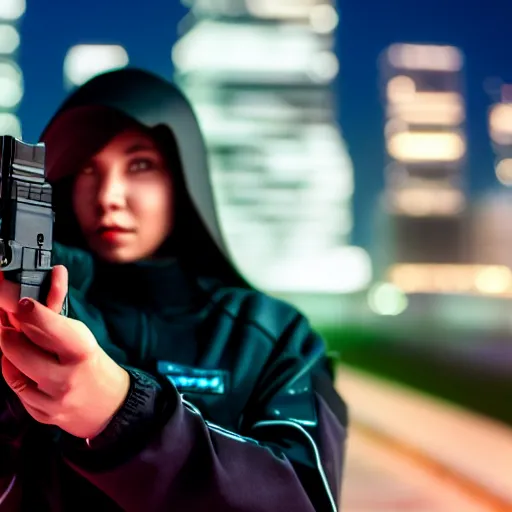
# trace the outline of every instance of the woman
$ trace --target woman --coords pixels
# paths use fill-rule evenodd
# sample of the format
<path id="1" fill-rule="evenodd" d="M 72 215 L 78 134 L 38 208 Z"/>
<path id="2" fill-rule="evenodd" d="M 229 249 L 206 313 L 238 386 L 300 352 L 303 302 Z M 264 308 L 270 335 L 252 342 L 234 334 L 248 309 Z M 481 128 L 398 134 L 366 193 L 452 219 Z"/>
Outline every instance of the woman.
<path id="1" fill-rule="evenodd" d="M 146 72 L 125 69 L 96 77 L 74 93 L 64 104 L 42 135 L 47 147 L 47 174 L 54 187 L 56 259 L 69 270 L 69 319 L 59 315 L 66 287 L 66 270 L 56 266 L 47 307 L 26 299 L 14 306 L 12 283 L 2 282 L 0 297 L 14 327 L 1 329 L 2 371 L 8 388 L 3 397 L 12 407 L 5 413 L 6 437 L 5 485 L 13 484 L 5 499 L 15 503 L 20 490 L 26 510 L 72 510 L 87 509 L 145 511 L 173 510 L 294 511 L 335 510 L 341 481 L 346 420 L 345 406 L 334 391 L 322 341 L 293 307 L 254 291 L 235 270 L 225 250 L 215 212 L 203 139 L 189 104 L 174 86 Z"/>

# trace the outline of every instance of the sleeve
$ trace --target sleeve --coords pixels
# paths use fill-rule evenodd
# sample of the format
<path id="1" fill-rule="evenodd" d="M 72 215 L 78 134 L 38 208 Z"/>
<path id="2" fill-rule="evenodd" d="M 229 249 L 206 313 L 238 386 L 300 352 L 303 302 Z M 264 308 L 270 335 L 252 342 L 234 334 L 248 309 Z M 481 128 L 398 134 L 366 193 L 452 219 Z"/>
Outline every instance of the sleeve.
<path id="1" fill-rule="evenodd" d="M 287 332 L 287 350 L 284 359 L 293 360 L 284 367 L 283 357 L 277 359 L 278 363 L 268 374 L 266 388 L 271 386 L 275 389 L 270 398 L 251 408 L 256 411 L 255 417 L 250 419 L 249 435 L 266 446 L 274 446 L 277 453 L 282 452 L 292 465 L 306 493 L 317 510 L 337 511 L 340 497 L 345 450 L 345 443 L 348 418 L 346 406 L 335 390 L 333 384 L 333 379 L 325 353 L 323 342 L 310 328 L 306 320 L 299 315 Z"/>
<path id="2" fill-rule="evenodd" d="M 30 423 L 31 418 L 25 410 L 15 395 L 0 376 L 0 510 L 14 510 L 16 506 L 20 504 L 21 498 L 18 492 L 14 492 L 19 488 L 17 478 L 20 467 L 22 439 L 26 432 Z"/>
<path id="3" fill-rule="evenodd" d="M 63 457 L 72 468 L 113 500 L 124 510 L 133 512 L 179 510 L 258 512 L 298 511 L 336 511 L 343 465 L 346 424 L 346 413 L 344 404 L 335 392 L 323 358 L 323 343 L 300 318 L 284 335 L 276 347 L 282 355 L 268 368 L 253 395 L 251 412 L 241 424 L 240 432 L 230 432 L 205 420 L 198 409 L 183 399 L 171 383 L 166 380 L 160 381 L 145 373 L 129 368 L 132 385 L 126 402 L 107 429 L 88 445 L 65 434 L 62 439 Z"/>

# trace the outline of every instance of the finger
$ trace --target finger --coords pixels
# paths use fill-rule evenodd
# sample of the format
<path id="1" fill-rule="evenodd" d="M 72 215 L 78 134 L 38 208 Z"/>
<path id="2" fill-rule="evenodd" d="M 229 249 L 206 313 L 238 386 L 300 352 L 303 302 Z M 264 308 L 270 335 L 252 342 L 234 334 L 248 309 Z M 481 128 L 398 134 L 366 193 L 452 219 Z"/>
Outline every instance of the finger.
<path id="1" fill-rule="evenodd" d="M 13 312 L 16 311 L 18 302 L 20 297 L 20 285 L 11 281 L 6 279 L 4 273 L 0 271 L 0 308 L 1 308 L 9 312 Z"/>
<path id="2" fill-rule="evenodd" d="M 1 363 L 2 372 L 4 379 L 8 385 L 18 397 L 27 411 L 38 421 L 45 423 L 49 422 L 50 416 L 51 405 L 47 396 L 41 391 L 37 390 L 37 384 L 32 381 L 10 362 L 7 358 L 3 357 Z"/>
<path id="3" fill-rule="evenodd" d="M 7 357 L 3 356 L 1 362 L 2 374 L 5 381 L 14 392 L 18 394 L 23 392 L 27 386 L 36 386 L 36 384 L 29 378 L 25 375 L 8 360 Z"/>
<path id="4" fill-rule="evenodd" d="M 3 356 L 23 374 L 36 383 L 45 392 L 51 395 L 57 395 L 66 392 L 66 368 L 59 364 L 55 357 L 29 341 L 23 333 L 10 329 L 2 329 L 0 332 L 0 344 Z"/>
<path id="5" fill-rule="evenodd" d="M 10 325 L 10 322 L 6 311 L 2 309 L 0 309 L 0 324 L 5 327 L 12 327 L 12 325 Z"/>
<path id="6" fill-rule="evenodd" d="M 53 268 L 51 274 L 51 285 L 46 301 L 47 307 L 56 313 L 60 313 L 62 311 L 64 303 L 68 290 L 68 272 L 65 266 L 60 265 Z"/>
<path id="7" fill-rule="evenodd" d="M 56 354 L 60 361 L 64 363 L 69 363 L 82 361 L 88 357 L 97 346 L 95 338 L 85 325 L 77 321 L 58 314 L 34 300 L 30 299 L 22 299 L 19 303 L 18 311 L 13 315 L 20 324 L 20 328 L 32 342 L 50 352 Z"/>
<path id="8" fill-rule="evenodd" d="M 43 424 L 52 425 L 56 425 L 56 421 L 54 415 L 53 415 L 47 411 L 51 410 L 49 408 L 50 403 L 43 410 L 42 406 L 38 407 L 30 405 L 20 398 L 20 401 L 28 413 L 38 422 Z"/>
<path id="9" fill-rule="evenodd" d="M 0 326 L 18 329 L 19 331 L 19 324 L 15 319 L 12 314 L 2 309 L 0 309 Z"/>
<path id="10" fill-rule="evenodd" d="M 51 355 L 53 358 L 62 363 L 63 362 L 55 350 L 56 343 L 48 333 L 42 329 L 36 326 L 31 324 L 18 322 L 19 327 L 18 331 L 21 335 L 26 337 L 34 346 Z"/>

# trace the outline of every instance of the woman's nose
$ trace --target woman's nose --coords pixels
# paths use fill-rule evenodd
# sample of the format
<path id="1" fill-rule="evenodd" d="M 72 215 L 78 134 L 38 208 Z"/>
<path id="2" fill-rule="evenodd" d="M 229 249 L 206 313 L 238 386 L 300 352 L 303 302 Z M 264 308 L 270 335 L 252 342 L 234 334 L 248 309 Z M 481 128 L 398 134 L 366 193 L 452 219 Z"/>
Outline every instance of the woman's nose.
<path id="1" fill-rule="evenodd" d="M 125 206 L 126 202 L 126 188 L 123 182 L 123 180 L 115 176 L 104 176 L 99 185 L 97 195 L 97 205 L 103 210 L 117 209 Z"/>

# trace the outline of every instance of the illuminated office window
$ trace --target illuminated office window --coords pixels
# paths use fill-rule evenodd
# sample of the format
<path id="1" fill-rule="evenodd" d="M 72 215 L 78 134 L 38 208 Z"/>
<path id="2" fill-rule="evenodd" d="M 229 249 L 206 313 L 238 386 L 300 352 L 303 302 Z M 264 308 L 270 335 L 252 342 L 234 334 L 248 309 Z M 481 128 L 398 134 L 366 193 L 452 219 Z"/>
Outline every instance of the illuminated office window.
<path id="1" fill-rule="evenodd" d="M 2 0 L 0 3 L 0 20 L 6 20 L 13 21 L 17 20 L 22 17 L 25 12 L 26 8 L 26 4 L 25 0 Z"/>
<path id="2" fill-rule="evenodd" d="M 64 75 L 68 87 L 79 86 L 95 76 L 110 70 L 119 69 L 128 65 L 129 61 L 128 55 L 125 49 L 119 45 L 84 44 L 71 47 L 68 51 L 64 63 Z"/>
<path id="3" fill-rule="evenodd" d="M 0 135 L 10 135 L 14 137 L 21 138 L 22 135 L 20 119 L 15 115 L 11 113 L 4 112 L 0 112 Z"/>
<path id="4" fill-rule="evenodd" d="M 339 18 L 335 8 L 329 4 L 323 4 L 312 7 L 309 16 L 311 26 L 314 31 L 321 34 L 326 34 L 335 30 L 339 22 Z"/>
<path id="5" fill-rule="evenodd" d="M 283 19 L 288 21 L 291 20 L 309 18 L 312 10 L 318 2 L 315 0 L 247 0 L 247 6 L 250 13 L 256 17 L 265 18 L 274 18 Z"/>
<path id="6" fill-rule="evenodd" d="M 23 79 L 21 71 L 13 61 L 0 61 L 0 108 L 5 109 L 13 109 L 18 106 L 23 96 Z"/>
<path id="7" fill-rule="evenodd" d="M 463 65 L 463 60 L 461 52 L 458 48 L 450 46 L 418 44 L 394 44 L 388 49 L 387 53 L 389 62 L 394 68 L 412 70 L 442 72 L 460 72 Z"/>
<path id="8" fill-rule="evenodd" d="M 19 33 L 15 27 L 11 25 L 3 23 L 4 24 L 0 24 L 0 55 L 6 55 L 14 53 L 18 49 L 20 42 L 20 37 Z"/>

